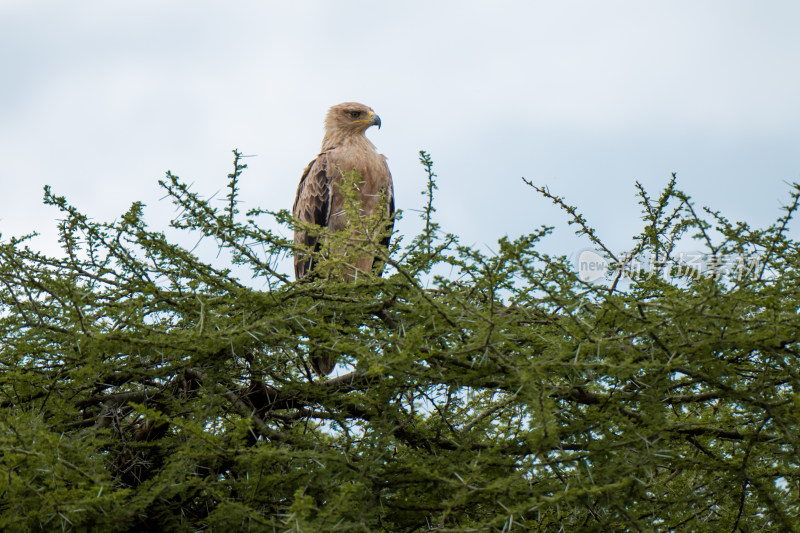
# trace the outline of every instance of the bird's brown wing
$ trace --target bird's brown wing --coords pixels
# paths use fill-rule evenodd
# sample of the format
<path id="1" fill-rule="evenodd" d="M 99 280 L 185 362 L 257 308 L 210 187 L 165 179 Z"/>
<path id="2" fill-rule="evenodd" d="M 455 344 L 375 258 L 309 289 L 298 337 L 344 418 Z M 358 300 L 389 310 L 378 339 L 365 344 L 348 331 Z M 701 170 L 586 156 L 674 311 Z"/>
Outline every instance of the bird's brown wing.
<path id="1" fill-rule="evenodd" d="M 327 155 L 324 151 L 306 167 L 299 183 L 292 214 L 299 220 L 322 226 L 327 226 L 329 217 L 331 189 L 331 179 L 328 173 L 328 160 Z M 313 266 L 313 258 L 299 250 L 295 252 L 294 264 L 296 279 L 300 279 L 306 276 L 311 270 Z M 306 231 L 298 228 L 294 233 L 294 243 L 306 246 L 316 251 L 319 247 L 319 237 L 311 235 Z"/>
<path id="2" fill-rule="evenodd" d="M 386 236 L 382 239 L 381 244 L 388 248 L 393 230 L 394 224 L 395 203 L 394 198 L 393 185 L 390 179 L 388 190 L 386 191 L 386 195 L 388 207 L 388 214 L 387 231 Z"/>
<path id="3" fill-rule="evenodd" d="M 393 185 L 390 176 L 388 187 L 384 191 L 388 216 L 385 228 L 385 234 L 381 241 L 381 245 L 388 249 L 389 247 L 394 225 L 395 202 L 394 199 Z M 372 272 L 380 276 L 385 268 L 385 263 L 381 260 L 377 260 L 373 262 L 372 268 Z"/>

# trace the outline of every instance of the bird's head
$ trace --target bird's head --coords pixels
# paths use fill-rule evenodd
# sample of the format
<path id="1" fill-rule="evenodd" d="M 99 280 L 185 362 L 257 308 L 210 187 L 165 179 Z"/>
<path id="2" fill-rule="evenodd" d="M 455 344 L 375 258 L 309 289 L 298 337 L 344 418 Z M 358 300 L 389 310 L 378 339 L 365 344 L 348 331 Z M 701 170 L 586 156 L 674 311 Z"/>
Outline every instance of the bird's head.
<path id="1" fill-rule="evenodd" d="M 328 112 L 325 123 L 327 132 L 331 133 L 335 132 L 348 134 L 361 133 L 365 132 L 370 126 L 377 125 L 379 129 L 381 125 L 380 117 L 369 107 L 360 103 L 346 102 L 331 107 Z"/>

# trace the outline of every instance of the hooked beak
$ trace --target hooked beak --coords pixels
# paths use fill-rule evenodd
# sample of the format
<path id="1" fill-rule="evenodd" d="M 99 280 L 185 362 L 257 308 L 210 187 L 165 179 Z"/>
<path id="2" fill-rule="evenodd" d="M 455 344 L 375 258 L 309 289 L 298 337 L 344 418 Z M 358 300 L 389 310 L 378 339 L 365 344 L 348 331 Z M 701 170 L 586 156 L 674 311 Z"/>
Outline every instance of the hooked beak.
<path id="1" fill-rule="evenodd" d="M 381 124 L 381 120 L 379 116 L 374 114 L 373 114 L 370 121 L 370 125 L 376 125 L 380 130 Z"/>

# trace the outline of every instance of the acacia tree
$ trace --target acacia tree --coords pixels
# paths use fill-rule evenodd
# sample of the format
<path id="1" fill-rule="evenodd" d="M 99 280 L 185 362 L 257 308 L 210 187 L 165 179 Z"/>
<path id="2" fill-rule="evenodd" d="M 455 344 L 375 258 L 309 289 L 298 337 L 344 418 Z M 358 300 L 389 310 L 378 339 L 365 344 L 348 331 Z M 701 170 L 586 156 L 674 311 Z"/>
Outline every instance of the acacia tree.
<path id="1" fill-rule="evenodd" d="M 257 531 L 741 531 L 798 529 L 798 327 L 800 253 L 787 231 L 800 201 L 800 186 L 794 185 L 790 203 L 776 223 L 762 230 L 730 221 L 714 211 L 699 212 L 672 180 L 655 200 L 638 187 L 645 225 L 625 257 L 613 255 L 574 207 L 542 188 L 537 191 L 559 205 L 607 258 L 614 274 L 607 283 L 585 282 L 568 259 L 539 253 L 535 247 L 551 228 L 499 242 L 497 253 L 487 255 L 442 232 L 433 219 L 434 174 L 429 156 L 420 157 L 429 180 L 423 233 L 388 252 L 364 238 L 359 250 L 380 255 L 387 265 L 384 275 L 340 282 L 335 275 L 294 283 L 276 265 L 294 245 L 256 224 L 265 211 L 238 212 L 238 181 L 244 168 L 237 152 L 225 207 L 218 210 L 169 172 L 161 184 L 181 211 L 172 227 L 213 237 L 234 263 L 251 269 L 249 281 L 205 262 L 145 224 L 139 202 L 114 223 L 96 223 L 47 189 L 44 202 L 61 209 L 60 237 L 63 253 L 52 257 L 30 248 L 28 236 L 0 243 L 0 526 L 3 530 L 178 531 L 212 530 Z M 686 267 L 677 244 L 691 233 L 703 249 L 711 274 Z M 308 353 L 316 349 L 337 355 L 341 374 L 325 379 L 311 374 Z M 745 268 L 724 268 L 728 258 L 740 258 Z M 318 268 L 341 259 L 320 253 Z M 273 214 L 281 224 L 293 222 L 287 212 Z"/>

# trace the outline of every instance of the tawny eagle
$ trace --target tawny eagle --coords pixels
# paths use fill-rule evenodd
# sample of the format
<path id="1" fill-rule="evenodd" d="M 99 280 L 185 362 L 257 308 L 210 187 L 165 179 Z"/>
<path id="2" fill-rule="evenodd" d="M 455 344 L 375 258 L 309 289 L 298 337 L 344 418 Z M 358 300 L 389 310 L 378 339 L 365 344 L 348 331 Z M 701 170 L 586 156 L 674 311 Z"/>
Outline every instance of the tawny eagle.
<path id="1" fill-rule="evenodd" d="M 385 157 L 377 152 L 375 147 L 365 136 L 366 130 L 375 124 L 380 128 L 381 121 L 371 108 L 360 103 L 346 102 L 329 108 L 325 122 L 325 131 L 320 154 L 305 168 L 299 183 L 292 213 L 297 219 L 324 227 L 333 232 L 348 230 L 356 238 L 363 228 L 349 227 L 344 207 L 346 199 L 338 187 L 344 176 L 354 172 L 357 177 L 357 194 L 362 218 L 382 217 L 387 227 L 380 228 L 382 244 L 388 246 L 393 223 L 394 203 L 393 182 Z M 375 257 L 356 254 L 348 267 L 347 278 L 357 277 L 359 273 L 370 272 L 375 264 Z M 300 279 L 308 275 L 314 268 L 314 259 L 308 254 L 300 250 L 295 252 L 294 263 L 296 278 Z M 294 242 L 315 251 L 320 249 L 320 237 L 298 227 L 294 234 Z M 329 374 L 335 365 L 335 359 L 312 355 L 312 366 L 317 373 Z"/>

